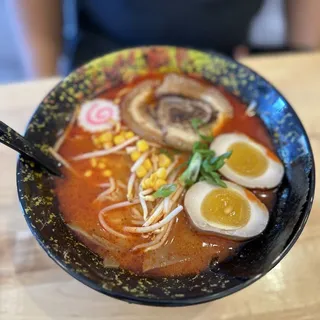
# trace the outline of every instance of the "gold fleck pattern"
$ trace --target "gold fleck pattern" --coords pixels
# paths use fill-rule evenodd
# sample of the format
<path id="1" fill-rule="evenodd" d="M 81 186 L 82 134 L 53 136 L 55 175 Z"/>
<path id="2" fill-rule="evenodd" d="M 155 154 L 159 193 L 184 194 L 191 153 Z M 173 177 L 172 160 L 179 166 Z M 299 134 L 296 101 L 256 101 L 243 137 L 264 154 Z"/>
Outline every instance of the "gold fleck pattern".
<path id="1" fill-rule="evenodd" d="M 300 152 L 291 156 L 297 157 L 306 153 L 306 148 L 301 143 L 300 138 L 304 131 L 295 124 L 289 126 L 289 131 L 286 126 L 295 116 L 287 109 L 287 102 L 263 79 L 245 67 L 230 59 L 214 53 L 210 54 L 188 49 L 169 47 L 142 47 L 112 53 L 92 61 L 72 73 L 47 95 L 33 116 L 27 128 L 26 136 L 46 154 L 49 147 L 54 145 L 60 132 L 65 128 L 76 109 L 83 102 L 110 88 L 131 82 L 135 77 L 147 74 L 151 71 L 157 73 L 177 72 L 203 78 L 216 85 L 220 85 L 248 103 L 254 100 L 258 102 L 257 112 L 268 127 L 277 147 L 281 150 L 280 155 L 285 162 L 291 152 Z M 230 272 L 223 272 L 218 269 L 203 272 L 195 276 L 168 278 L 154 278 L 142 277 L 122 269 L 109 269 L 104 267 L 101 259 L 76 238 L 64 223 L 54 191 L 54 178 L 44 170 L 24 157 L 19 157 L 17 174 L 19 198 L 28 224 L 40 244 L 55 261 L 76 278 L 97 290 L 129 301 L 160 305 L 199 303 L 217 298 L 227 290 L 246 282 L 245 276 L 236 277 Z M 273 119 L 270 125 L 270 112 L 275 118 L 274 107 L 279 109 L 278 119 Z M 256 270 L 256 275 L 261 275 L 264 270 Z M 286 148 L 288 143 L 291 149 Z M 258 109 L 263 104 L 264 108 Z"/>

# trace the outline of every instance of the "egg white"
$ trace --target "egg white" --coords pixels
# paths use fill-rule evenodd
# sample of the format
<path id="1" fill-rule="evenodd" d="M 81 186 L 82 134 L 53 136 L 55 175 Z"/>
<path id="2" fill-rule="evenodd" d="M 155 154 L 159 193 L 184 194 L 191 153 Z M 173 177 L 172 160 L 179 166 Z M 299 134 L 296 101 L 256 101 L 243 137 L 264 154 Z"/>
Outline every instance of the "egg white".
<path id="1" fill-rule="evenodd" d="M 274 160 L 268 156 L 267 152 L 268 152 L 267 148 L 256 142 L 247 136 L 243 134 L 235 133 L 228 133 L 217 136 L 210 146 L 210 149 L 214 150 L 218 156 L 228 151 L 231 145 L 238 142 L 243 142 L 248 144 L 252 147 L 255 148 L 263 154 L 268 163 L 267 169 L 262 175 L 255 177 L 250 177 L 242 175 L 234 171 L 228 166 L 228 161 L 219 171 L 223 176 L 232 181 L 245 187 L 250 188 L 263 188 L 270 189 L 276 187 L 281 181 L 283 177 L 284 173 L 284 167 L 282 163 Z"/>
<path id="2" fill-rule="evenodd" d="M 217 234 L 229 238 L 240 240 L 245 240 L 256 236 L 263 232 L 268 223 L 269 217 L 268 211 L 264 204 L 258 199 L 254 201 L 248 199 L 245 189 L 233 183 L 225 181 L 228 188 L 235 192 L 239 193 L 243 198 L 247 199 L 250 210 L 250 215 L 248 223 L 245 226 L 233 228 L 232 227 L 210 222 L 204 218 L 201 212 L 201 206 L 204 199 L 212 190 L 221 189 L 221 187 L 210 184 L 204 181 L 202 181 L 193 185 L 187 192 L 184 199 L 184 206 L 194 226 L 201 231 Z"/>

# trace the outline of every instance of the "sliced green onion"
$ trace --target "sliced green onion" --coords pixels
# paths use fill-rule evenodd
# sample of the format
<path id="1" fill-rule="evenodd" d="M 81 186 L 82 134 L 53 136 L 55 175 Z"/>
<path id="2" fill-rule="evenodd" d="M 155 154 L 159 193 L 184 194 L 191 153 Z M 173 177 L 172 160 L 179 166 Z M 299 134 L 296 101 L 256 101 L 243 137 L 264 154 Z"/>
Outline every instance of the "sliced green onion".
<path id="1" fill-rule="evenodd" d="M 187 186 L 189 186 L 193 184 L 197 181 L 201 166 L 202 161 L 202 157 L 200 153 L 196 152 L 197 153 L 194 153 L 187 168 L 179 178 L 181 182 L 185 184 Z"/>
<path id="2" fill-rule="evenodd" d="M 155 198 L 165 198 L 169 196 L 174 192 L 178 189 L 177 188 L 176 184 L 166 184 L 162 186 L 161 186 L 158 190 L 151 195 Z"/>

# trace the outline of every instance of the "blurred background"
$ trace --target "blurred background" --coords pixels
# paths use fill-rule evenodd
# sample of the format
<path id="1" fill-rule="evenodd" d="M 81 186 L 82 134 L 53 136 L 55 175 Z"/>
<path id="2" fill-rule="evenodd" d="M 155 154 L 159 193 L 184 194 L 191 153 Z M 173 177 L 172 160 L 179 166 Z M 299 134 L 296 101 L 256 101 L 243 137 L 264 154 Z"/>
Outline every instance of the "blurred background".
<path id="1" fill-rule="evenodd" d="M 9 18 L 7 14 L 5 1 L 0 1 L 0 57 L 0 83 L 4 83 L 9 82 L 22 80 L 24 78 L 24 74 L 22 65 L 14 38 L 12 28 L 11 29 Z"/>
<path id="2" fill-rule="evenodd" d="M 311 50 L 318 48 L 320 36 L 320 0 L 174 0 L 168 1 L 160 0 L 0 0 L 0 83 L 29 80 L 58 74 L 63 75 L 96 56 L 124 47 L 148 44 L 169 44 L 195 47 L 205 50 L 217 50 L 238 59 L 249 54 L 253 55 L 286 51 Z"/>

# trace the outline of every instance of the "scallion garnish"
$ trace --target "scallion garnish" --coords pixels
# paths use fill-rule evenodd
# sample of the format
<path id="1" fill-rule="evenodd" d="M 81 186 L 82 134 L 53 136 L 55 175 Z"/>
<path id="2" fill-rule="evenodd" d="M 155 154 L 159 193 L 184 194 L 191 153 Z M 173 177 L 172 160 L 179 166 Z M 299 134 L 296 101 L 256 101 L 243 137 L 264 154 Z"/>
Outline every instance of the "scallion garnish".
<path id="1" fill-rule="evenodd" d="M 206 181 L 211 184 L 217 185 L 222 187 L 226 187 L 226 185 L 217 171 L 222 168 L 228 158 L 230 158 L 232 152 L 230 151 L 223 154 L 217 157 L 215 151 L 210 149 L 209 143 L 212 143 L 213 137 L 206 136 L 199 134 L 199 128 L 202 124 L 201 119 L 195 119 L 197 118 L 191 120 L 191 124 L 193 128 L 198 134 L 201 139 L 193 144 L 192 154 L 188 162 L 188 166 L 187 168 L 180 177 L 180 181 L 186 186 L 190 186 L 198 181 Z"/>
<path id="2" fill-rule="evenodd" d="M 161 186 L 158 190 L 151 195 L 155 198 L 165 198 L 169 196 L 174 192 L 175 192 L 177 188 L 176 184 L 166 184 L 162 186 Z"/>
<path id="3" fill-rule="evenodd" d="M 179 179 L 184 185 L 189 186 L 190 186 L 195 183 L 198 179 L 199 173 L 201 168 L 202 158 L 201 154 L 197 152 L 192 155 L 191 159 L 187 168 L 182 174 Z"/>

